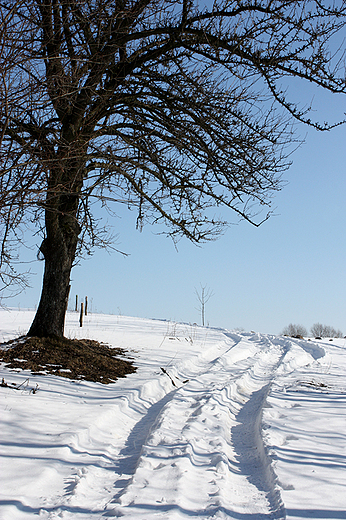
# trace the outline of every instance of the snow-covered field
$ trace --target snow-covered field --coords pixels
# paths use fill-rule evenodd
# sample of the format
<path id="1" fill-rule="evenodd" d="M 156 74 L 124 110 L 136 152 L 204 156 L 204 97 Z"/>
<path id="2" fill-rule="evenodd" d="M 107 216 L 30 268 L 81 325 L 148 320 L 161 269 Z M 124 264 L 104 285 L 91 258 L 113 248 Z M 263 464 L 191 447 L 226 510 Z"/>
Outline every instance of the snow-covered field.
<path id="1" fill-rule="evenodd" d="M 62 519 L 67 520 L 91 520 L 122 517 L 127 520 L 233 519 L 242 520 L 285 519 L 346 519 L 346 340 L 299 340 L 262 334 L 210 329 L 184 324 L 119 316 L 93 315 L 86 317 L 83 329 L 79 327 L 77 313 L 68 313 L 65 334 L 71 337 L 86 337 L 128 349 L 139 371 L 110 385 L 12 372 L 0 365 L 0 379 L 19 385 L 29 378 L 19 389 L 0 387 L 0 520 Z M 0 341 L 6 341 L 27 331 L 33 316 L 31 311 L 0 310 Z"/>

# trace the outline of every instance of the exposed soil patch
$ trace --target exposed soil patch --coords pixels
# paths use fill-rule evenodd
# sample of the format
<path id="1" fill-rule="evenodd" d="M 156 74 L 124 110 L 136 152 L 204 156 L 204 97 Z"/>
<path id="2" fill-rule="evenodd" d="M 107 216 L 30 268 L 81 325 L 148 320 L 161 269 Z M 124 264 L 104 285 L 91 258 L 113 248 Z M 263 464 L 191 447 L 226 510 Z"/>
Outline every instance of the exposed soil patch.
<path id="1" fill-rule="evenodd" d="M 126 351 L 120 348 L 111 348 L 94 340 L 84 339 L 50 338 L 22 337 L 4 344 L 0 345 L 0 362 L 4 362 L 6 367 L 17 370 L 30 370 L 34 374 L 52 374 L 70 379 L 85 380 L 107 384 L 115 381 L 119 378 L 136 371 L 132 361 L 125 359 Z"/>

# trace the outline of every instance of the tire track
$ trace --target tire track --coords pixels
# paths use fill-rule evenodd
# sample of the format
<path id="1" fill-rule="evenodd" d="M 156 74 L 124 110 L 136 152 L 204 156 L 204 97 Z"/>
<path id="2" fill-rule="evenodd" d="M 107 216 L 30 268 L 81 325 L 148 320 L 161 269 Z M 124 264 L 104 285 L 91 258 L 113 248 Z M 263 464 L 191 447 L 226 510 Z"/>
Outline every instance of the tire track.
<path id="1" fill-rule="evenodd" d="M 113 404 L 100 414 L 89 428 L 75 432 L 66 442 L 66 451 L 76 453 L 75 461 L 71 466 L 71 473 L 65 477 L 65 485 L 63 491 L 50 499 L 42 510 L 42 514 L 46 513 L 48 519 L 83 520 L 102 517 L 104 512 L 108 517 L 107 504 L 121 496 L 133 478 L 145 444 L 162 410 L 172 399 L 177 390 L 172 390 L 171 381 L 159 370 L 153 380 L 144 382 L 142 386 L 112 397 Z M 222 341 L 207 348 L 199 357 L 185 358 L 169 368 L 178 385 L 182 385 L 185 371 L 191 374 L 200 371 L 195 364 L 205 366 L 205 357 L 214 359 L 216 352 L 222 352 L 230 348 L 229 343 Z M 116 431 L 119 418 L 128 422 L 128 433 L 126 441 L 119 446 L 112 437 L 112 430 Z M 86 497 L 95 504 L 93 510 L 86 511 L 83 507 Z M 81 454 L 84 460 L 78 460 Z"/>
<path id="2" fill-rule="evenodd" d="M 206 518 L 250 518 L 255 508 L 257 519 L 284 519 L 284 510 L 273 472 L 263 444 L 261 433 L 261 417 L 271 379 L 286 351 L 281 346 L 275 345 L 266 337 L 237 335 L 235 345 L 224 348 L 220 355 L 213 356 L 211 351 L 203 354 L 189 383 L 172 394 L 171 399 L 163 406 L 148 438 L 143 446 L 136 470 L 129 484 L 115 499 L 118 505 L 109 505 L 108 515 L 145 520 L 155 511 L 155 518 L 174 519 L 187 516 L 202 516 Z M 208 477 L 208 492 L 201 496 L 201 486 Z"/>

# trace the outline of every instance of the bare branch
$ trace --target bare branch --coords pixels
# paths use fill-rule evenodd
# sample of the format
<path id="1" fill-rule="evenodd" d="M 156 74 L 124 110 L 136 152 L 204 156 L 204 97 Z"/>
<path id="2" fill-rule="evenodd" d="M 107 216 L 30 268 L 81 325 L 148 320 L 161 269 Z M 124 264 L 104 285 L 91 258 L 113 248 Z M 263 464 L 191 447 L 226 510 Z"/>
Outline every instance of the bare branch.
<path id="1" fill-rule="evenodd" d="M 137 211 L 137 227 L 162 222 L 166 224 L 166 232 L 175 240 L 183 236 L 196 243 L 216 238 L 234 216 L 258 226 L 270 216 L 273 195 L 283 187 L 282 176 L 290 164 L 290 155 L 296 145 L 295 130 L 297 124 L 303 122 L 319 130 L 328 129 L 342 121 L 323 123 L 310 119 L 310 111 L 291 100 L 283 82 L 289 77 L 317 86 L 332 94 L 345 94 L 346 88 L 343 50 L 330 49 L 345 29 L 346 1 L 318 0 L 221 0 L 204 4 L 190 0 L 99 0 L 95 2 L 65 1 L 12 0 L 0 3 L 0 217 L 3 221 L 2 260 L 11 271 L 15 232 L 34 222 L 43 236 L 39 254 L 45 259 L 43 292 L 37 316 L 31 331 L 40 334 L 61 334 L 71 269 L 77 257 L 97 246 L 103 247 L 112 240 L 112 235 L 92 214 L 95 199 L 108 211 L 115 211 L 118 203 L 126 204 Z M 51 315 L 52 327 L 48 330 L 43 323 L 47 316 Z"/>

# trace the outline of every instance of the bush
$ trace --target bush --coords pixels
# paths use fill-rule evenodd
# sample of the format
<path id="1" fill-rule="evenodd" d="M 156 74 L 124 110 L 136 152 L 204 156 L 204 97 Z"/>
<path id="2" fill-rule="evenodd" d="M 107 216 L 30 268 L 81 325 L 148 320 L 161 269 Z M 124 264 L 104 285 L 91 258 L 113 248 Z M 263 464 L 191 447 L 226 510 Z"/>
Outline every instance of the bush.
<path id="1" fill-rule="evenodd" d="M 333 327 L 329 326 L 323 325 L 320 323 L 315 323 L 311 328 L 311 335 L 314 337 L 324 337 L 339 338 L 343 337 L 343 333 L 339 330 L 335 330 Z"/>
<path id="2" fill-rule="evenodd" d="M 292 323 L 283 329 L 283 330 L 282 334 L 287 336 L 294 337 L 302 337 L 307 336 L 307 330 L 304 326 L 297 324 L 292 324 Z"/>

